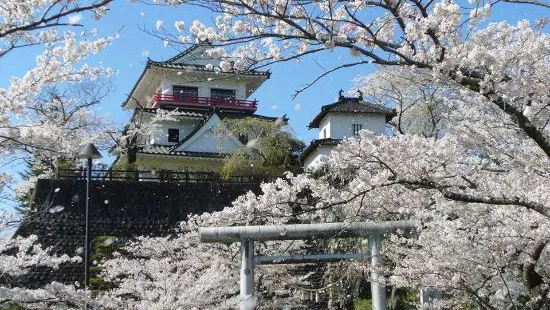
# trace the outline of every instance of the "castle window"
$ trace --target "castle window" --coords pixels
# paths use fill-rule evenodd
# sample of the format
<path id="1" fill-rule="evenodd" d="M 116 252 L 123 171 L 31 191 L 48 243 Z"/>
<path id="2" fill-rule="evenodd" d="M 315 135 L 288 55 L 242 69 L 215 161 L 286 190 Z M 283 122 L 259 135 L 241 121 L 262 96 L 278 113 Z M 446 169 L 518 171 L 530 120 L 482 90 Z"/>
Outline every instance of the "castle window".
<path id="1" fill-rule="evenodd" d="M 168 129 L 168 142 L 179 142 L 179 129 Z"/>
<path id="2" fill-rule="evenodd" d="M 196 99 L 198 96 L 198 87 L 178 86 L 173 86 L 173 94 L 177 102 L 185 102 L 189 100 L 190 99 Z"/>
<path id="3" fill-rule="evenodd" d="M 238 135 L 238 139 L 241 143 L 246 145 L 248 143 L 249 137 L 248 139 L 248 134 L 244 133 L 239 133 Z"/>
<path id="4" fill-rule="evenodd" d="M 328 138 L 327 135 L 327 131 L 325 127 L 323 130 L 323 138 Z"/>
<path id="5" fill-rule="evenodd" d="M 353 134 L 354 136 L 358 136 L 360 131 L 361 129 L 362 131 L 362 124 L 353 124 Z"/>
<path id="6" fill-rule="evenodd" d="M 226 89 L 212 88 L 211 91 L 211 98 L 222 99 L 231 100 L 235 100 L 235 90 L 230 89 Z"/>

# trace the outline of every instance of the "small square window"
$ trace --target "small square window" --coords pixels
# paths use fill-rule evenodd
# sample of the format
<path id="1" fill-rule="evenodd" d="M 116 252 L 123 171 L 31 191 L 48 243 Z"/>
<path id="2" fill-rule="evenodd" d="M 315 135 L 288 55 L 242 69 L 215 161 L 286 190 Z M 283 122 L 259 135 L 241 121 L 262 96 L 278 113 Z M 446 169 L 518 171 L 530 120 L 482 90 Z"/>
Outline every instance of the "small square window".
<path id="1" fill-rule="evenodd" d="M 248 142 L 248 134 L 244 133 L 239 133 L 238 135 L 238 139 L 241 143 L 246 145 Z"/>
<path id="2" fill-rule="evenodd" d="M 362 130 L 362 124 L 353 124 L 353 134 L 354 136 L 358 136 L 360 131 Z"/>
<path id="3" fill-rule="evenodd" d="M 179 129 L 168 129 L 168 142 L 179 142 Z"/>

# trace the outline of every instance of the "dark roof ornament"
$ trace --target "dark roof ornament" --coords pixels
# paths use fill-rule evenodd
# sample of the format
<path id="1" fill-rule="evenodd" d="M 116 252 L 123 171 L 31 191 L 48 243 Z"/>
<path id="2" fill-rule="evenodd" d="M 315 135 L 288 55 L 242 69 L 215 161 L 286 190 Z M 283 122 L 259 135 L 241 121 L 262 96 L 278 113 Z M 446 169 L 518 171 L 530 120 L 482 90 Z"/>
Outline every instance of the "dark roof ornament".
<path id="1" fill-rule="evenodd" d="M 363 101 L 363 94 L 360 89 L 357 89 L 358 97 L 359 101 Z"/>
<path id="2" fill-rule="evenodd" d="M 338 93 L 339 95 L 339 101 L 341 101 L 345 99 L 343 95 L 344 92 L 343 89 L 340 89 Z"/>

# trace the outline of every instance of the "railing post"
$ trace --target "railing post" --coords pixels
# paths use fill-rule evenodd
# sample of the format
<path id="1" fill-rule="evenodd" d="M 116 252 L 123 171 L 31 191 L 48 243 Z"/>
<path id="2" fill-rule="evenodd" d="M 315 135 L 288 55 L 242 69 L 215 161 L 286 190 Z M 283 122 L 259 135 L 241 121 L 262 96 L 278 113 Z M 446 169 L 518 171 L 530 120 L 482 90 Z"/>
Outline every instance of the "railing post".
<path id="1" fill-rule="evenodd" d="M 371 257 L 371 282 L 372 304 L 372 310 L 385 310 L 386 298 L 385 293 L 384 278 L 382 273 L 380 269 L 382 264 L 381 251 L 381 239 L 379 234 L 369 235 L 368 245 Z"/>
<path id="2" fill-rule="evenodd" d="M 254 241 L 250 239 L 242 239 L 240 245 L 241 266 L 240 275 L 241 280 L 240 283 L 240 295 L 241 303 L 240 310 L 247 310 L 251 309 L 246 305 L 246 300 L 254 298 Z"/>

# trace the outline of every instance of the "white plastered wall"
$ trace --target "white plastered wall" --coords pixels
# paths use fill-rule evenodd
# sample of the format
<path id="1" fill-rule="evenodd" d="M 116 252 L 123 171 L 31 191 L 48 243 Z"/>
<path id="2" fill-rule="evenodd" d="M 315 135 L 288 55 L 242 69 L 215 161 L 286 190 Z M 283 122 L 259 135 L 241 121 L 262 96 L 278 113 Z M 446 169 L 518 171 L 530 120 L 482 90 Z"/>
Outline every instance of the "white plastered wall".
<path id="1" fill-rule="evenodd" d="M 185 151 L 194 152 L 221 153 L 230 153 L 234 151 L 237 146 L 235 143 L 222 134 L 219 137 L 216 128 L 210 128 L 194 141 L 194 143 L 185 148 Z"/>
<path id="2" fill-rule="evenodd" d="M 319 134 L 318 138 L 321 139 L 330 138 L 331 136 L 330 132 L 331 128 L 331 124 L 330 120 L 331 116 L 330 115 L 326 115 L 321 121 L 319 125 Z"/>
<path id="3" fill-rule="evenodd" d="M 319 135 L 319 139 L 329 138 L 336 139 L 342 139 L 353 136 L 353 124 L 361 124 L 363 129 L 369 130 L 379 134 L 384 134 L 386 124 L 384 115 L 376 114 L 362 114 L 340 113 L 333 113 L 326 116 L 321 120 L 319 128 L 320 130 Z M 326 128 L 327 137 L 322 134 Z"/>
<path id="4" fill-rule="evenodd" d="M 149 136 L 148 144 L 165 145 L 174 145 L 178 142 L 168 142 L 168 129 L 179 129 L 179 139 L 180 141 L 188 135 L 195 130 L 196 126 L 200 126 L 200 119 L 183 119 L 179 122 L 171 121 L 167 121 L 159 122 L 157 127 L 155 129 Z"/>
<path id="5" fill-rule="evenodd" d="M 314 150 L 304 159 L 303 166 L 305 171 L 312 172 L 326 165 L 334 146 L 326 145 L 320 145 Z"/>
<path id="6" fill-rule="evenodd" d="M 235 90 L 236 99 L 241 100 L 246 100 L 246 83 L 243 81 L 209 81 L 193 82 L 182 80 L 178 80 L 166 78 L 162 78 L 161 85 L 161 94 L 172 94 L 173 90 L 173 86 L 181 86 L 198 87 L 198 97 L 211 97 L 210 89 L 214 88 L 229 89 Z"/>

